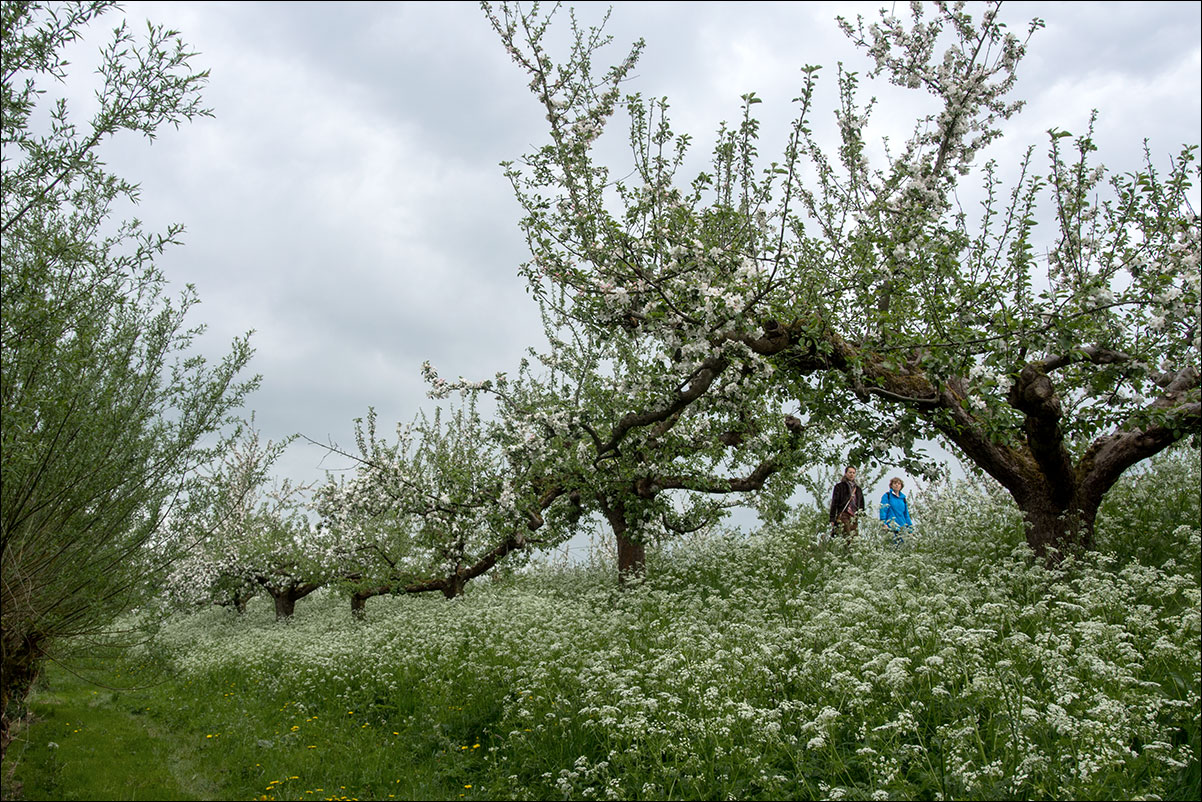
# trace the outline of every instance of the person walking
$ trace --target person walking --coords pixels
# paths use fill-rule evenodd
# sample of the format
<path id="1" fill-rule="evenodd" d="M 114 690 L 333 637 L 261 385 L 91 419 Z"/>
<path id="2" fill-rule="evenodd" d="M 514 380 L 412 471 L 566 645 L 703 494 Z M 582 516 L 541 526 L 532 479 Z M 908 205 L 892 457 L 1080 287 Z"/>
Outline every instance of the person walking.
<path id="1" fill-rule="evenodd" d="M 844 537 L 850 540 L 856 536 L 858 523 L 857 513 L 866 507 L 862 490 L 856 483 L 856 467 L 847 466 L 842 479 L 834 486 L 830 508 L 830 521 L 833 533 L 842 528 Z"/>
<path id="2" fill-rule="evenodd" d="M 880 507 L 880 519 L 883 527 L 893 534 L 893 544 L 900 544 L 904 542 L 904 535 L 914 526 L 908 508 L 908 502 L 905 495 L 902 491 L 904 483 L 900 477 L 894 477 L 890 480 L 889 489 L 881 498 Z"/>

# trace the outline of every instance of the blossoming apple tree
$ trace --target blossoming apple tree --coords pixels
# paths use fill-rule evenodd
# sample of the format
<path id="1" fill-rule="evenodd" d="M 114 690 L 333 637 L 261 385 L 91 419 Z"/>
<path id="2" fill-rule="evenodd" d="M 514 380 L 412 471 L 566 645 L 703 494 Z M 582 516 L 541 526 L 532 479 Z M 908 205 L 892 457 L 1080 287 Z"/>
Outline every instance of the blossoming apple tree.
<path id="1" fill-rule="evenodd" d="M 504 459 L 472 400 L 444 418 L 440 408 L 431 417 L 423 413 L 411 424 L 397 427 L 397 436 L 392 442 L 378 436 L 374 410 L 356 423 L 357 461 L 351 477 L 329 482 L 315 495 L 314 508 L 321 517 L 321 528 L 333 538 L 340 558 L 336 575 L 350 587 L 353 613 L 362 616 L 366 601 L 376 595 L 440 591 L 449 599 L 461 594 L 466 583 L 490 570 L 500 560 L 527 547 L 529 529 L 522 509 L 529 508 L 522 464 Z"/>
<path id="2" fill-rule="evenodd" d="M 199 483 L 172 525 L 178 537 L 193 544 L 188 556 L 174 567 L 167 584 L 170 598 L 176 602 L 232 605 L 241 612 L 251 597 L 263 591 L 273 598 L 277 619 L 288 619 L 294 614 L 296 602 L 327 584 L 337 569 L 339 556 L 328 533 L 312 525 L 307 514 L 307 486 L 284 481 L 273 483 L 268 471 L 290 442 L 263 442 L 252 420 L 204 481 Z"/>
<path id="3" fill-rule="evenodd" d="M 1045 169 L 1038 169 L 1033 146 L 1019 163 L 998 166 L 989 150 L 1023 103 L 1009 98 L 1037 19 L 1022 38 L 1007 30 L 996 3 L 983 6 L 977 20 L 959 4 L 912 5 L 908 22 L 884 12 L 877 23 L 839 21 L 844 32 L 873 62 L 867 77 L 930 96 L 938 110 L 917 119 L 911 138 L 877 165 L 870 160 L 871 103 L 859 102 L 859 75 L 839 67 L 836 141 L 831 147 L 813 129 L 818 68 L 803 67 L 797 114 L 778 161 L 759 158 L 755 94 L 745 95 L 741 122 L 719 129 L 712 170 L 679 180 L 692 137 L 672 131 L 666 102 L 621 94 L 643 47 L 639 41 L 619 63 L 599 72 L 593 61 L 610 38 L 571 19 L 572 42 L 563 60 L 552 57 L 549 33 L 555 12 L 484 3 L 484 11 L 547 114 L 549 142 L 508 167 L 533 257 L 522 271 L 546 311 L 662 370 L 623 376 L 630 384 L 627 420 L 669 427 L 689 410 L 744 403 L 733 376 L 771 374 L 794 401 L 806 429 L 837 428 L 854 441 L 856 454 L 908 460 L 919 438 L 940 437 L 1008 490 L 1025 515 L 1028 543 L 1040 555 L 1093 546 L 1093 522 L 1104 494 L 1127 468 L 1202 429 L 1199 398 L 1199 219 L 1192 205 L 1197 145 L 1186 146 L 1164 165 L 1147 149 L 1140 172 L 1114 175 L 1093 164 L 1092 122 L 1081 136 L 1053 129 Z M 621 107 L 630 114 L 631 163 L 607 164 L 596 145 Z M 980 209 L 970 215 L 957 199 L 981 186 Z M 622 439 L 596 437 L 599 457 Z"/>
<path id="4" fill-rule="evenodd" d="M 433 397 L 455 392 L 488 393 L 499 401 L 492 432 L 508 463 L 523 466 L 529 502 L 524 517 L 543 543 L 559 543 L 572 535 L 583 521 L 599 515 L 615 536 L 619 579 L 643 573 L 646 544 L 715 523 L 731 505 L 750 497 L 764 513 L 778 512 L 794 486 L 788 479 L 809 439 L 800 419 L 780 411 L 785 401 L 771 378 L 771 366 L 727 374 L 723 393 L 704 394 L 718 370 L 704 364 L 690 376 L 676 373 L 673 362 L 638 347 L 639 341 L 580 326 L 551 292 L 541 298 L 548 343 L 545 351 L 531 350 L 515 378 L 502 373 L 487 382 L 447 382 L 429 364 L 425 368 Z M 664 395 L 688 400 L 657 403 Z"/>

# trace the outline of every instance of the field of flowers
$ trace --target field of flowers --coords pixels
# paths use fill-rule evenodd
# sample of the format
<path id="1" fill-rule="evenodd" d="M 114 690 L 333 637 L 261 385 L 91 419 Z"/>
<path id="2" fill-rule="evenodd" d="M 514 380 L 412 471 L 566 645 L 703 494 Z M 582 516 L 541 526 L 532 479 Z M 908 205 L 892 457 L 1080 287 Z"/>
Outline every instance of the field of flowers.
<path id="1" fill-rule="evenodd" d="M 799 512 L 792 521 L 751 535 L 713 534 L 652 555 L 646 581 L 622 592 L 612 580 L 612 565 L 546 566 L 496 582 L 477 582 L 463 598 L 402 597 L 373 600 L 365 622 L 352 621 L 346 599 L 331 594 L 300 606 L 292 623 L 276 625 L 269 604 L 253 605 L 241 619 L 223 608 L 175 618 L 144 653 L 166 660 L 177 674 L 162 715 L 214 753 L 234 784 L 268 798 L 445 796 L 530 799 L 937 798 L 1196 799 L 1199 788 L 1200 682 L 1199 481 L 1196 455 L 1169 458 L 1114 492 L 1099 530 L 1100 552 L 1049 570 L 1029 559 L 1014 507 L 1001 495 L 967 483 L 929 494 L 915 509 L 922 529 L 899 547 L 867 533 L 851 545 L 818 541 L 822 515 Z"/>

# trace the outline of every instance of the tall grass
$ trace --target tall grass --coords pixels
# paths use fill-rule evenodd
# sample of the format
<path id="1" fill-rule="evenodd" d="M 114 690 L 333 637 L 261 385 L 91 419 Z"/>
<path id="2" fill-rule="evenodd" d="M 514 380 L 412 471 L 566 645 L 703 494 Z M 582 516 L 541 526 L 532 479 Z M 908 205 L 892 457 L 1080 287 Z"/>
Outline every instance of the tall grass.
<path id="1" fill-rule="evenodd" d="M 921 529 L 900 548 L 868 531 L 850 545 L 816 540 L 824 522 L 802 511 L 788 523 L 749 535 L 715 534 L 649 557 L 648 580 L 620 592 L 608 564 L 548 567 L 500 582 L 476 584 L 460 599 L 402 597 L 373 600 L 366 623 L 352 620 L 345 600 L 329 595 L 302 606 L 291 624 L 276 624 L 269 605 L 253 606 L 244 618 L 219 609 L 176 618 L 141 655 L 167 661 L 175 675 L 150 713 L 218 768 L 223 797 L 498 798 L 530 799 L 933 798 L 1197 799 L 1199 789 L 1200 631 L 1198 461 L 1174 457 L 1118 489 L 1099 538 L 1104 550 L 1050 572 L 1028 554 L 1017 512 L 1004 496 L 968 482 L 945 488 L 914 509 Z M 1196 505 L 1145 519 L 1125 517 L 1151 483 L 1158 498 L 1190 495 Z"/>

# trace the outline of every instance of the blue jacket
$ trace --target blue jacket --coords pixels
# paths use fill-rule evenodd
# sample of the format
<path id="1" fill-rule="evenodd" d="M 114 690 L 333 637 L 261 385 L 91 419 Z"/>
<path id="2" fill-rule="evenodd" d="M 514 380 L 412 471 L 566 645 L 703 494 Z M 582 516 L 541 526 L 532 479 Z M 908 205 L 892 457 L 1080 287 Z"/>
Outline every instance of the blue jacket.
<path id="1" fill-rule="evenodd" d="M 894 529 L 905 527 L 912 527 L 912 521 L 908 509 L 908 504 L 904 492 L 899 495 L 894 495 L 890 489 L 882 496 L 880 504 L 880 519 L 883 524 Z"/>

